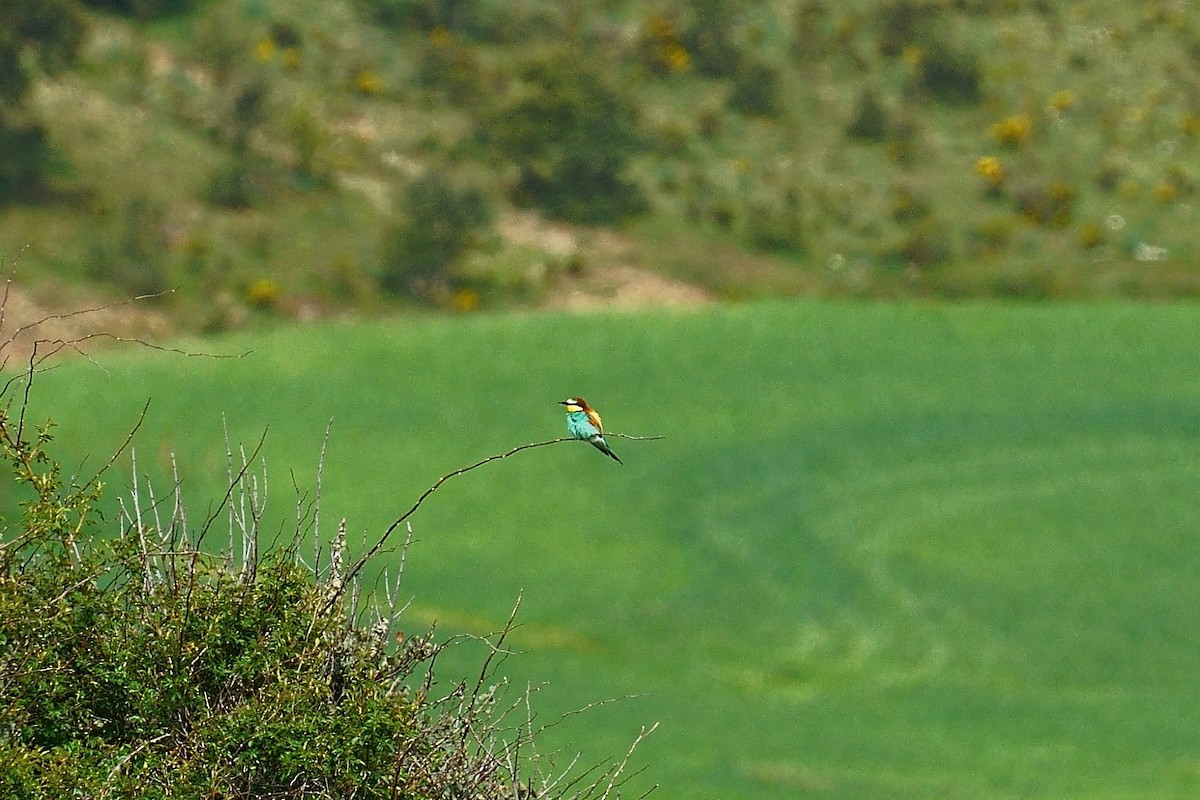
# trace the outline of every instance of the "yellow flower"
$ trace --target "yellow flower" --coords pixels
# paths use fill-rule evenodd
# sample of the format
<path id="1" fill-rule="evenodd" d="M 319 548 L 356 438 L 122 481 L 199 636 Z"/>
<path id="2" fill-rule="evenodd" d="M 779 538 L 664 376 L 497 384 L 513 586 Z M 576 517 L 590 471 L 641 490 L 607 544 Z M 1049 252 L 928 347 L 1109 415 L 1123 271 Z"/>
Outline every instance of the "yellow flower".
<path id="1" fill-rule="evenodd" d="M 432 29 L 430 33 L 430 39 L 435 46 L 444 46 L 450 43 L 451 37 L 450 32 L 443 26 L 439 25 Z"/>
<path id="2" fill-rule="evenodd" d="M 1005 174 L 1000 161 L 996 156 L 983 156 L 976 161 L 974 168 L 975 173 L 981 177 L 990 187 L 997 188 L 1002 185 L 1005 179 Z"/>
<path id="3" fill-rule="evenodd" d="M 265 37 L 256 44 L 255 51 L 255 58 L 261 62 L 270 62 L 275 56 L 277 49 L 275 41 L 270 37 Z"/>
<path id="4" fill-rule="evenodd" d="M 1063 112 L 1071 108 L 1075 103 L 1075 96 L 1071 91 L 1064 89 L 1057 92 L 1050 100 L 1050 107 L 1059 112 Z"/>
<path id="5" fill-rule="evenodd" d="M 1104 239 L 1103 229 L 1098 225 L 1092 222 L 1083 223 L 1079 231 L 1079 239 L 1082 246 L 1087 249 L 1091 249 L 1096 247 L 1103 243 Z"/>
<path id="6" fill-rule="evenodd" d="M 246 299 L 249 304 L 261 308 L 265 308 L 273 306 L 279 301 L 282 291 L 276 282 L 268 278 L 259 278 L 251 283 L 247 290 Z"/>
<path id="7" fill-rule="evenodd" d="M 909 45 L 904 47 L 901 56 L 903 62 L 911 67 L 915 67 L 921 64 L 924 54 L 921 48 L 915 45 Z"/>
<path id="8" fill-rule="evenodd" d="M 673 43 L 666 46 L 664 50 L 664 60 L 667 66 L 674 72 L 686 72 L 691 68 L 692 62 L 691 56 L 683 46 L 677 43 Z"/>
<path id="9" fill-rule="evenodd" d="M 479 306 L 480 300 L 479 294 L 473 290 L 464 288 L 455 292 L 452 299 L 454 308 L 458 313 L 467 313 L 473 311 Z"/>
<path id="10" fill-rule="evenodd" d="M 999 144 L 1009 146 L 1017 146 L 1027 142 L 1032 130 L 1032 120 L 1030 116 L 1022 113 L 1010 116 L 993 124 L 989 130 L 990 134 Z"/>
<path id="11" fill-rule="evenodd" d="M 1178 189 L 1173 183 L 1166 181 L 1161 181 L 1155 186 L 1153 191 L 1156 201 L 1163 205 L 1168 204 L 1175 200 L 1178 193 Z"/>
<path id="12" fill-rule="evenodd" d="M 354 85 L 356 90 L 362 94 L 369 95 L 377 95 L 382 93 L 383 89 L 383 83 L 380 77 L 375 73 L 369 70 L 360 70 L 355 74 Z"/>

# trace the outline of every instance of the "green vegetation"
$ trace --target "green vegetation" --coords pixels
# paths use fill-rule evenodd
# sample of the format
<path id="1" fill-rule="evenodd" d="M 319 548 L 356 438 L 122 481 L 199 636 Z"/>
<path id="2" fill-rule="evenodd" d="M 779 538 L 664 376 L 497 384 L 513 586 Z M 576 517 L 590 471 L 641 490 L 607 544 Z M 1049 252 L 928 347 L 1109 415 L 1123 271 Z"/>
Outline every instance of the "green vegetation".
<path id="1" fill-rule="evenodd" d="M 552 216 L 575 222 L 614 222 L 644 209 L 642 192 L 624 177 L 629 161 L 639 148 L 631 99 L 600 76 L 573 49 L 561 48 L 527 61 L 518 77 L 522 87 L 511 93 L 515 96 L 493 107 L 482 121 L 481 134 L 498 152 L 501 163 L 511 162 L 520 170 L 513 197 L 542 209 Z"/>
<path id="2" fill-rule="evenodd" d="M 260 525 L 268 486 L 252 469 L 254 454 L 229 455 L 229 484 L 202 518 L 190 520 L 177 492 L 156 496 L 153 486 L 135 480 L 113 517 L 116 535 L 105 536 L 99 506 L 104 468 L 88 479 L 66 475 L 50 454 L 52 424 L 32 430 L 20 375 L 2 386 L 7 401 L 0 415 L 0 448 L 19 490 L 5 505 L 20 501 L 21 512 L 7 515 L 0 533 L 0 795 L 15 800 L 57 800 L 64 797 L 191 798 L 227 797 L 404 798 L 610 797 L 623 783 L 624 761 L 586 771 L 547 766 L 537 757 L 534 720 L 513 713 L 528 706 L 528 695 L 506 696 L 507 683 L 496 676 L 512 621 L 482 641 L 489 651 L 473 678 L 435 689 L 434 659 L 447 647 L 429 633 L 406 636 L 398 629 L 401 569 L 378 592 L 364 594 L 358 576 L 366 558 L 348 563 L 345 523 L 328 545 L 318 545 L 307 564 L 299 551 L 316 535 L 319 497 L 299 507 L 292 535 L 269 543 Z M 229 538 L 214 548 L 215 523 L 226 517 Z"/>
<path id="3" fill-rule="evenodd" d="M 84 32 L 84 24 L 80 10 L 69 0 L 13 0 L 0 9 L 0 152 L 5 153 L 0 165 L 0 205 L 35 197 L 45 186 L 51 155 L 45 127 L 30 115 L 27 103 L 35 69 L 45 74 L 54 74 L 75 60 Z"/>
<path id="4" fill-rule="evenodd" d="M 490 212 L 484 194 L 469 187 L 460 188 L 448 183 L 444 175 L 418 177 L 408 188 L 405 216 L 389 233 L 389 241 L 380 275 L 381 286 L 386 291 L 433 299 L 451 288 L 453 265 L 491 223 Z"/>
<path id="5" fill-rule="evenodd" d="M 632 243 L 621 257 L 643 268 L 675 273 L 721 292 L 1053 297 L 1191 295 L 1197 291 L 1194 240 L 1200 118 L 1194 53 L 1200 45 L 1200 26 L 1177 2 L 953 3 L 937 0 L 771 3 L 760 0 L 677 0 L 588 3 L 413 0 L 141 1 L 9 3 L 0 51 L 2 191 L 42 187 L 35 197 L 0 209 L 0 239 L 30 245 L 23 263 L 43 281 L 109 283 L 120 293 L 162 286 L 181 287 L 165 305 L 192 330 L 237 325 L 247 308 L 299 315 L 302 309 L 374 308 L 396 289 L 397 255 L 434 262 L 445 285 L 470 284 L 477 303 L 536 302 L 567 270 L 511 270 L 513 261 L 538 261 L 528 244 L 502 238 L 420 255 L 394 246 L 411 184 L 430 176 L 455 186 L 486 186 L 487 217 L 504 220 L 520 207 L 575 224 L 616 226 Z M 752 270 L 699 254 L 679 262 L 699 241 L 712 244 Z M 455 304 L 453 292 L 416 292 L 422 300 Z M 250 289 L 264 280 L 276 287 L 272 303 Z"/>
<path id="6" fill-rule="evenodd" d="M 1188 798 L 1200 791 L 1196 628 L 1198 583 L 1195 439 L 1200 417 L 1194 366 L 1200 311 L 1182 306 L 875 305 L 759 303 L 637 315 L 499 315 L 329 325 L 208 341 L 204 350 L 251 354 L 241 359 L 186 359 L 145 351 L 103 357 L 104 372 L 80 361 L 41 376 L 41 402 L 59 421 L 64 464 L 92 463 L 117 447 L 147 396 L 154 399 L 136 442 L 138 470 L 169 486 L 173 449 L 193 517 L 224 490 L 226 451 L 219 434 L 225 416 L 234 445 L 268 435 L 262 454 L 271 478 L 262 529 L 287 529 L 298 503 L 289 485 L 314 486 L 323 430 L 333 420 L 322 481 L 322 516 L 346 516 L 352 554 L 366 545 L 438 476 L 488 454 L 560 434 L 562 395 L 579 391 L 601 410 L 611 431 L 669 437 L 621 447 L 624 468 L 574 443 L 538 448 L 444 485 L 416 514 L 405 579 L 408 623 L 437 624 L 439 635 L 500 630 L 518 593 L 525 599 L 509 644 L 528 653 L 504 664 L 515 684 L 547 682 L 534 703 L 547 716 L 610 697 L 637 695 L 551 729 L 542 747 L 594 759 L 621 755 L 642 724 L 663 723 L 634 759 L 651 767 L 629 789 L 661 783 L 663 796 L 703 798 Z M 474 671 L 448 651 L 438 660 L 443 676 Z"/>

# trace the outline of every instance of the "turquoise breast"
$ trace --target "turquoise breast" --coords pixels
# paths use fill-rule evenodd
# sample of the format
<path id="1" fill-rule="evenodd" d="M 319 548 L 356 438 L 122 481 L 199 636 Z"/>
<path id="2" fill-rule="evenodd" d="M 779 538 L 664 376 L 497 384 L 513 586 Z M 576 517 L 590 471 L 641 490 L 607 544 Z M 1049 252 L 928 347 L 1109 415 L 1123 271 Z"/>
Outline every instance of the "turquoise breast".
<path id="1" fill-rule="evenodd" d="M 588 439 L 599 432 L 589 420 L 585 412 L 572 412 L 567 414 L 567 429 L 570 436 L 579 439 Z"/>

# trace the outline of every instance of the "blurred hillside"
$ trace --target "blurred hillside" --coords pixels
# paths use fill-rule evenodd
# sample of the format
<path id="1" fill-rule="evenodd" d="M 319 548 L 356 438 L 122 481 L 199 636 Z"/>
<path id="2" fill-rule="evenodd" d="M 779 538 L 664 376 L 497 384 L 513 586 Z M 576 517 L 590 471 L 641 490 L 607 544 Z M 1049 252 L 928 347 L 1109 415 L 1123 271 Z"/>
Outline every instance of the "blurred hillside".
<path id="1" fill-rule="evenodd" d="M 101 292 L 114 297 L 179 289 L 157 302 L 185 328 L 212 330 L 275 313 L 299 317 L 421 303 L 468 311 L 497 304 L 539 304 L 576 293 L 636 295 L 639 275 L 675 287 L 653 297 L 815 294 L 1058 297 L 1196 295 L 1200 290 L 1194 228 L 1200 173 L 1200 21 L 1185 2 L 1000 2 L 909 0 L 773 2 L 746 0 L 601 0 L 9 0 L 0 10 L 0 251 L 42 303 Z"/>

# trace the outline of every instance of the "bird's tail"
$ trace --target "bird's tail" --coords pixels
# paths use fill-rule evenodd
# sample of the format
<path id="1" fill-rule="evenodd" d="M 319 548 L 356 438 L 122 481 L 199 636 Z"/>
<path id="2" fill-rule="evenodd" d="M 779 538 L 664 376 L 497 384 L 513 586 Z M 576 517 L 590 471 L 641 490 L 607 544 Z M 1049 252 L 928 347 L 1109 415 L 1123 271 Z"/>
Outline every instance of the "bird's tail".
<path id="1" fill-rule="evenodd" d="M 597 435 L 592 437 L 589 439 L 590 443 L 602 452 L 618 462 L 620 464 L 624 464 L 621 460 L 610 448 L 605 440 L 602 436 Z"/>

